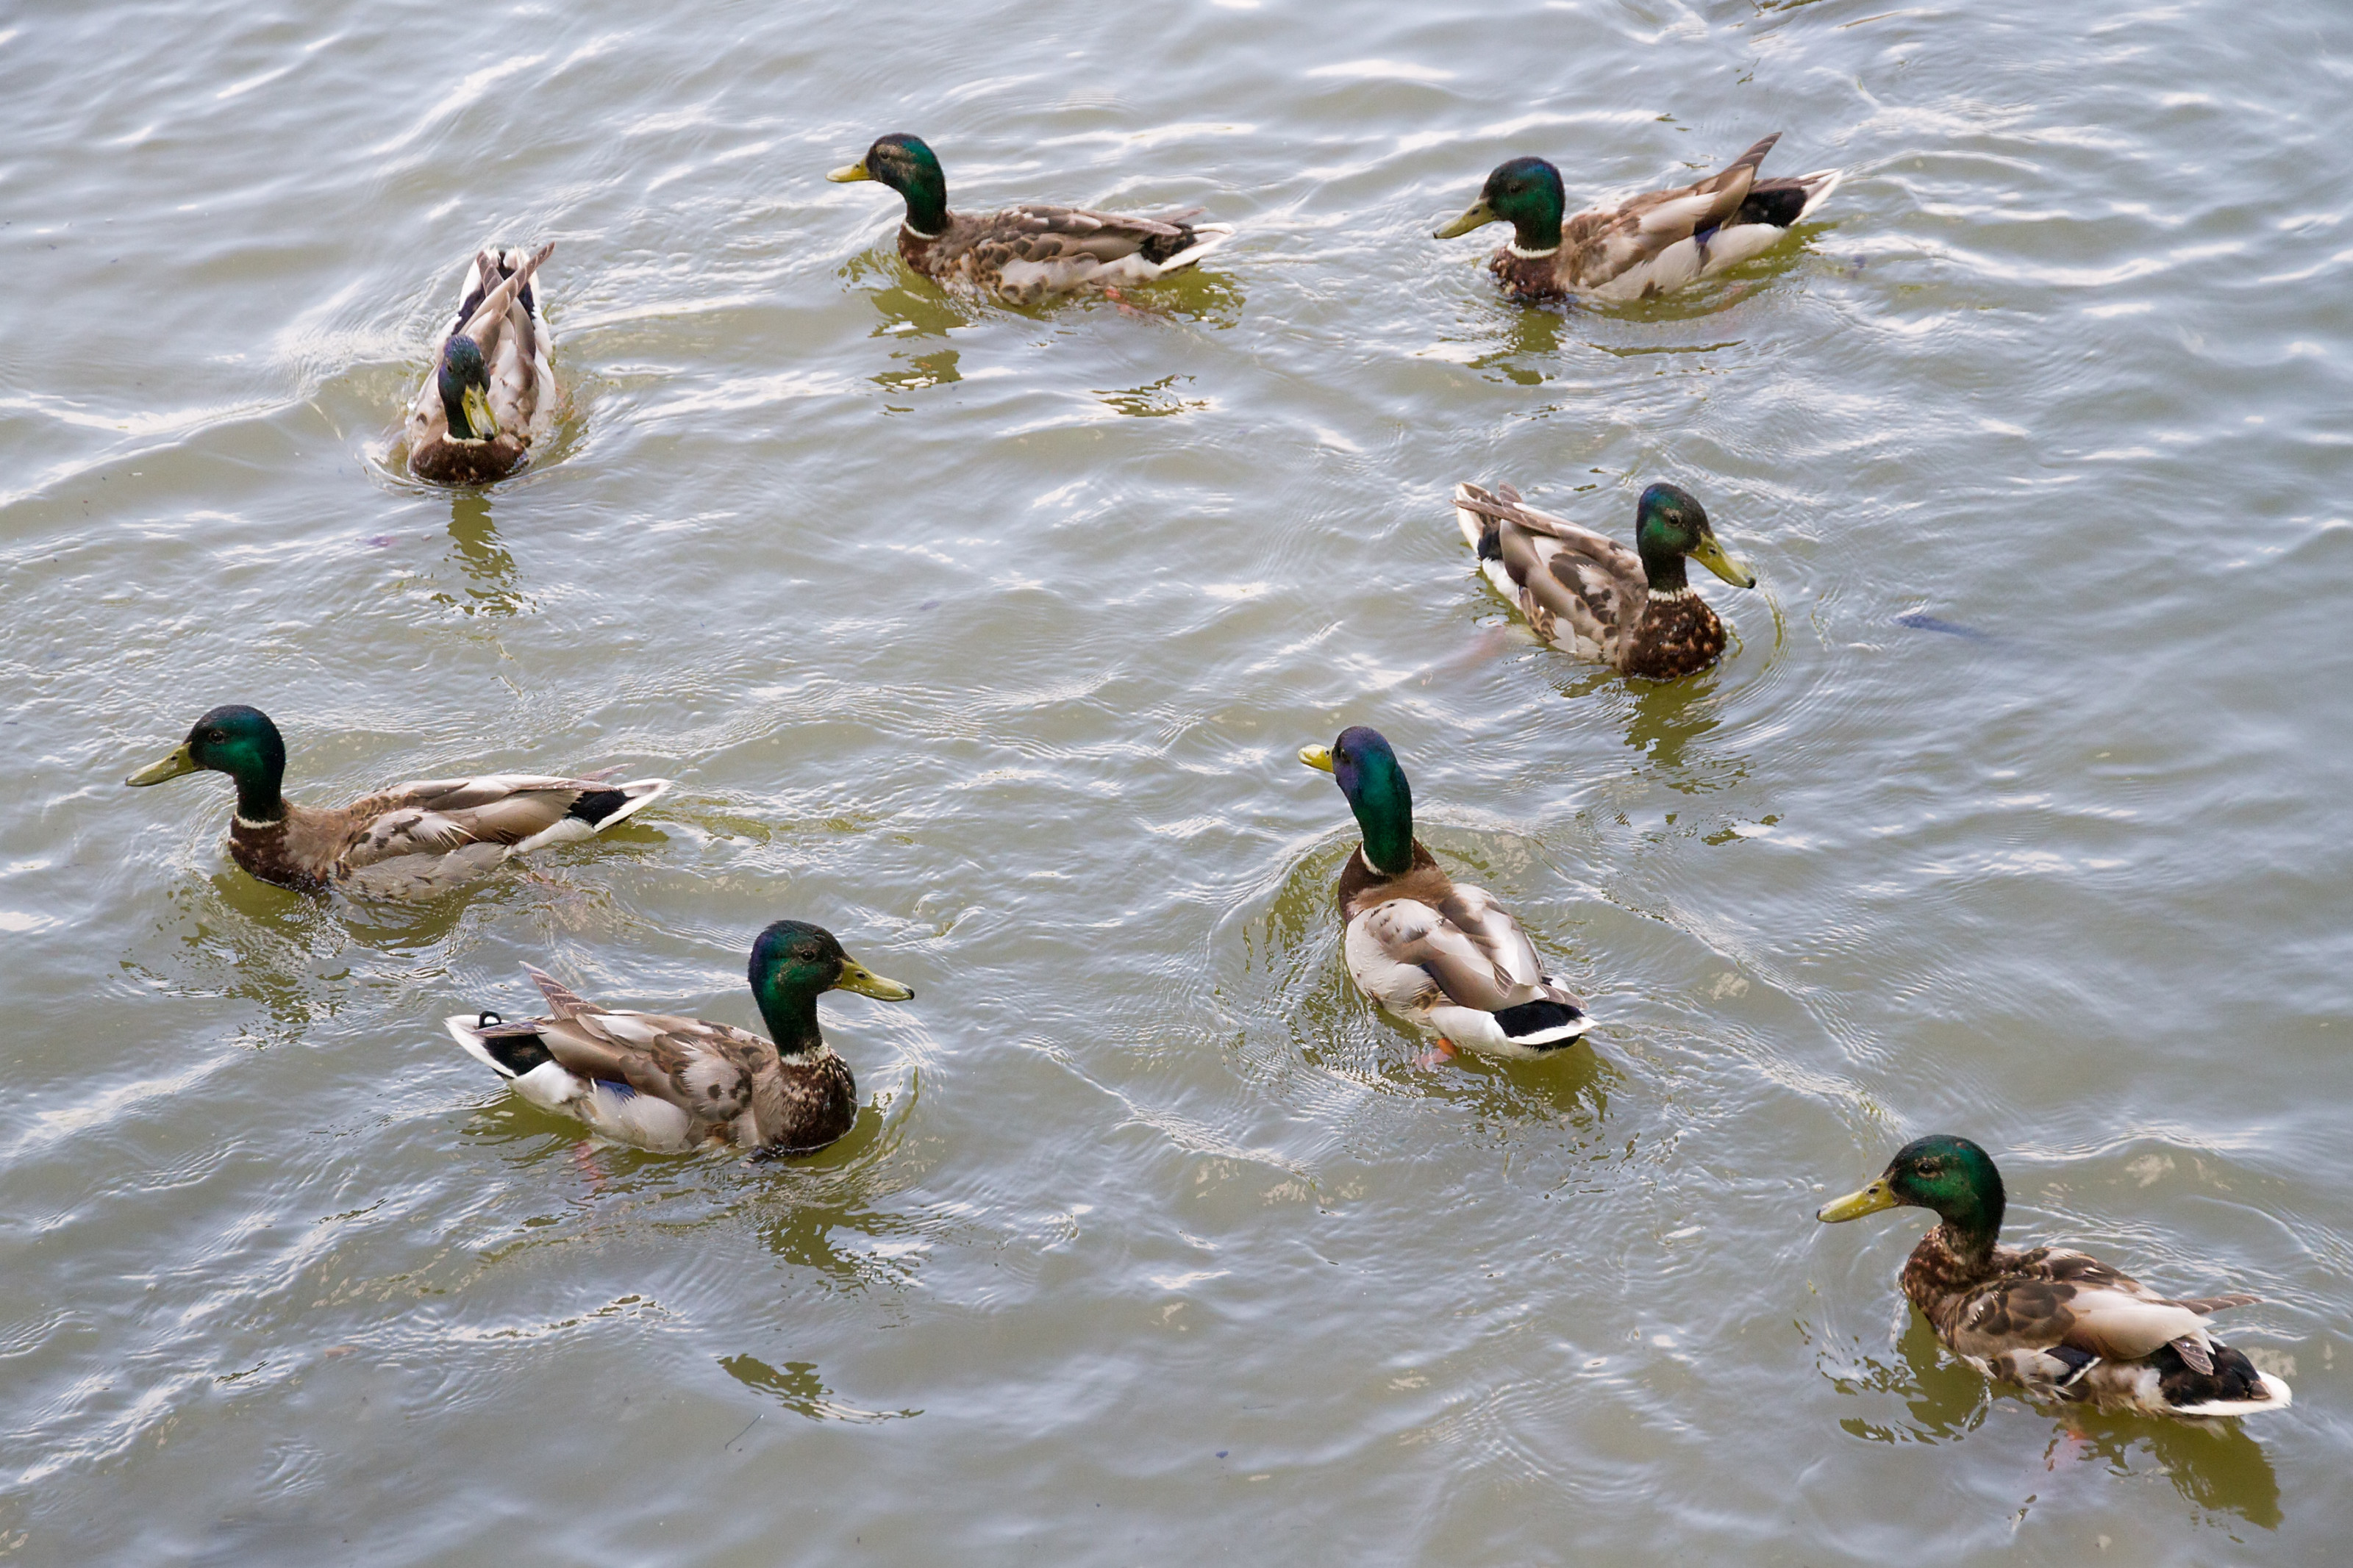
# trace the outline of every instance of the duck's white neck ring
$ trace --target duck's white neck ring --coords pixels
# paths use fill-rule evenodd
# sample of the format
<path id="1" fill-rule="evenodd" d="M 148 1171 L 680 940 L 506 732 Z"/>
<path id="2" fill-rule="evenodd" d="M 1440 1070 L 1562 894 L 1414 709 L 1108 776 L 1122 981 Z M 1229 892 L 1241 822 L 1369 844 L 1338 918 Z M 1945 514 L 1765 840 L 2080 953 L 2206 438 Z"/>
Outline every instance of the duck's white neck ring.
<path id="1" fill-rule="evenodd" d="M 944 231 L 934 233 L 923 231 L 918 228 L 910 222 L 902 220 L 902 232 L 912 237 L 927 242 L 938 239 Z"/>
<path id="2" fill-rule="evenodd" d="M 282 826 L 284 818 L 269 821 L 257 821 L 246 818 L 238 814 L 233 813 L 233 822 L 236 826 L 254 830 L 269 829 Z"/>
<path id="3" fill-rule="evenodd" d="M 1695 596 L 1697 591 L 1690 585 L 1673 590 L 1662 590 L 1651 587 L 1648 592 L 1648 600 L 1654 603 L 1673 603 L 1690 599 Z"/>
<path id="4" fill-rule="evenodd" d="M 1514 241 L 1507 241 L 1505 247 L 1512 255 L 1524 259 L 1540 259 L 1556 256 L 1559 248 L 1557 242 L 1552 247 L 1542 248 L 1524 248 Z"/>

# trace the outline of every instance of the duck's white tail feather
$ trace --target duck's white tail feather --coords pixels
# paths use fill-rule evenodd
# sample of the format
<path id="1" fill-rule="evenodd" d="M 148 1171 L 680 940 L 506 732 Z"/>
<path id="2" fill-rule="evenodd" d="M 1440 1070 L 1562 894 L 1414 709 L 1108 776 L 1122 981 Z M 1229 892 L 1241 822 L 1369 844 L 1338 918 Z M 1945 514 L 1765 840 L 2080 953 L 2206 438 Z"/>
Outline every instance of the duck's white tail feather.
<path id="1" fill-rule="evenodd" d="M 468 1014 L 445 1016 L 445 1026 L 452 1037 L 470 1056 L 503 1078 L 512 1079 L 517 1075 L 490 1053 L 481 1042 L 476 1017 Z"/>
<path id="2" fill-rule="evenodd" d="M 1193 226 L 1195 243 L 1159 264 L 1156 276 L 1165 276 L 1190 268 L 1233 237 L 1236 231 L 1231 224 L 1213 223 Z"/>
<path id="3" fill-rule="evenodd" d="M 2201 1405 L 2173 1407 L 2175 1414 L 2186 1416 L 2216 1417 L 2239 1416 L 2272 1412 L 2288 1407 L 2293 1400 L 2292 1389 L 2284 1381 L 2271 1374 L 2258 1372 L 2259 1377 L 2269 1397 L 2264 1400 L 2211 1401 Z"/>
<path id="4" fill-rule="evenodd" d="M 646 778 L 609 786 L 628 797 L 621 807 L 594 824 L 578 816 L 566 816 L 546 828 L 513 845 L 512 853 L 519 855 L 549 846 L 585 840 L 628 818 L 670 790 L 675 781 L 659 778 Z"/>
<path id="5" fill-rule="evenodd" d="M 1808 195 L 1796 221 L 1801 222 L 1810 217 L 1833 195 L 1845 179 L 1845 171 L 1839 169 L 1828 169 L 1796 177 L 1799 183 L 1807 188 Z"/>

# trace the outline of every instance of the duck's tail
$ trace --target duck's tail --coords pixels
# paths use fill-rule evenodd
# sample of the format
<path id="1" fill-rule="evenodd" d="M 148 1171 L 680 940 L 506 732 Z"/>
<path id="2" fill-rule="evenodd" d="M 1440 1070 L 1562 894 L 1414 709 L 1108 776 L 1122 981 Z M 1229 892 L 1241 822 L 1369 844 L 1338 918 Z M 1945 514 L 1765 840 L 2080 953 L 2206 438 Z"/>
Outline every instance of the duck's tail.
<path id="1" fill-rule="evenodd" d="M 515 1079 L 553 1060 L 534 1023 L 527 1020 L 510 1025 L 496 1013 L 485 1010 L 476 1015 L 455 1015 L 445 1017 L 445 1027 L 468 1053 L 504 1079 Z"/>
<path id="2" fill-rule="evenodd" d="M 1236 231 L 1233 225 L 1222 223 L 1187 224 L 1178 249 L 1157 263 L 1156 277 L 1163 277 L 1193 267 L 1232 237 Z"/>
<path id="3" fill-rule="evenodd" d="M 2244 1353 L 2211 1340 L 2204 1348 L 2211 1370 L 2200 1370 L 2179 1352 L 2176 1344 L 2168 1344 L 2149 1359 L 2159 1370 L 2159 1389 L 2172 1415 L 2200 1417 L 2232 1417 L 2285 1409 L 2292 1402 L 2292 1389 L 2284 1380 L 2257 1370 Z"/>
<path id="4" fill-rule="evenodd" d="M 675 781 L 660 778 L 647 778 L 584 791 L 557 822 L 514 845 L 513 853 L 519 855 L 553 844 L 574 842 L 589 837 L 631 816 L 671 789 Z"/>

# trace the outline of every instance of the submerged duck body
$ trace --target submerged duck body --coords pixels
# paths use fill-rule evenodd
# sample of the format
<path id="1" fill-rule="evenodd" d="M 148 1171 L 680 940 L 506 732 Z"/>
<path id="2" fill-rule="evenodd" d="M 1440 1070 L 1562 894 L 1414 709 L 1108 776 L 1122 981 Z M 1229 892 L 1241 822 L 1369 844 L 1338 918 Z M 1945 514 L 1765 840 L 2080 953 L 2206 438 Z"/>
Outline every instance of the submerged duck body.
<path id="1" fill-rule="evenodd" d="M 1727 644 L 1726 632 L 1715 612 L 1687 581 L 1684 562 L 1695 559 L 1725 581 L 1745 589 L 1756 586 L 1755 573 L 1725 554 L 1699 500 L 1676 486 L 1662 483 L 1648 486 L 1636 504 L 1636 549 L 1525 504 L 1508 484 L 1493 490 L 1462 482 L 1454 491 L 1455 520 L 1490 583 L 1518 606 L 1539 638 L 1562 651 L 1645 679 L 1668 679 L 1697 672 L 1716 662 Z"/>
<path id="2" fill-rule="evenodd" d="M 912 269 L 942 283 L 1024 306 L 1081 292 L 1145 283 L 1190 268 L 1233 235 L 1231 225 L 1193 223 L 1189 213 L 1154 218 L 1042 205 L 1025 205 L 986 215 L 955 214 L 947 207 L 944 174 L 933 151 L 915 136 L 896 132 L 878 139 L 860 161 L 828 174 L 836 183 L 874 180 L 900 193 L 907 207 L 898 236 L 898 253 Z"/>
<path id="3" fill-rule="evenodd" d="M 518 248 L 482 250 L 470 264 L 453 325 L 438 347 L 437 364 L 420 389 L 406 421 L 410 468 L 420 479 L 447 486 L 492 483 L 517 471 L 551 423 L 558 392 L 552 367 L 553 336 L 539 310 L 532 280 L 553 249 L 552 241 L 530 255 Z"/>
<path id="4" fill-rule="evenodd" d="M 1586 1032 L 1590 1023 L 1577 996 L 1550 975 L 1514 917 L 1482 889 L 1454 881 L 1412 834 L 1410 788 L 1388 742 L 1376 731 L 1359 725 L 1344 731 L 1331 747 L 1304 747 L 1299 756 L 1308 765 L 1334 774 L 1364 832 L 1364 841 L 1343 868 L 1335 894 L 1345 928 L 1344 955 L 1352 980 L 1376 1003 L 1412 1026 L 1436 1034 L 1445 1047 L 1507 1058 L 1535 1058 L 1568 1046 Z"/>
<path id="5" fill-rule="evenodd" d="M 1945 1345 L 1980 1373 L 2045 1399 L 2183 1417 L 2239 1416 L 2286 1408 L 2292 1400 L 2290 1386 L 2211 1336 L 2206 1321 L 2214 1311 L 2256 1302 L 2253 1294 L 2169 1300 L 2080 1251 L 2044 1247 L 2021 1251 L 1997 1243 L 2006 1201 L 1999 1173 L 1985 1150 L 1964 1137 L 1936 1134 L 1905 1146 L 1873 1184 L 1819 1210 L 1820 1220 L 1835 1224 L 1895 1206 L 1929 1207 L 1940 1219 L 1911 1253 L 1901 1277 L 1902 1289 Z"/>
<path id="6" fill-rule="evenodd" d="M 516 1094 L 535 1105 L 578 1121 L 601 1136 L 657 1152 L 687 1152 L 715 1142 L 767 1154 L 806 1153 L 833 1143 L 851 1130 L 858 1109 L 854 1075 L 822 1037 L 815 1006 L 818 994 L 837 987 L 894 1002 L 912 999 L 913 990 L 864 969 L 848 957 L 829 931 L 807 922 L 781 920 L 763 931 L 753 946 L 748 978 L 773 1040 L 729 1026 L 686 1016 L 608 1008 L 586 1001 L 538 968 L 523 964 L 552 1009 L 548 1016 L 510 1023 L 492 1013 L 450 1016 L 444 1025 L 462 1047 L 508 1081 Z"/>
<path id="7" fill-rule="evenodd" d="M 1728 167 L 1686 187 L 1644 193 L 1611 207 L 1597 207 L 1566 216 L 1565 189 L 1557 167 L 1541 157 L 1514 158 L 1491 172 L 1478 202 L 1435 236 L 1453 238 L 1499 220 L 1514 224 L 1514 236 L 1493 254 L 1489 267 L 1505 289 L 1524 302 L 1577 296 L 1620 303 L 1669 293 L 1746 262 L 1772 247 L 1826 202 L 1843 178 L 1842 171 L 1825 170 L 1792 178 L 1761 180 L 1757 167 L 1780 138 L 1778 132 L 1757 142 Z"/>
<path id="8" fill-rule="evenodd" d="M 670 788 L 670 780 L 651 778 L 608 784 L 609 773 L 584 777 L 492 774 L 401 784 L 337 808 L 305 807 L 285 800 L 282 790 L 286 754 L 280 732 L 268 716 L 250 707 L 228 704 L 204 714 L 174 753 L 125 780 L 132 786 L 148 786 L 199 771 L 222 771 L 236 780 L 238 794 L 227 844 L 233 859 L 257 879 L 301 891 L 336 890 L 364 898 L 413 899 L 433 896 L 485 875 L 514 857 L 546 846 L 585 839 L 634 815 Z"/>

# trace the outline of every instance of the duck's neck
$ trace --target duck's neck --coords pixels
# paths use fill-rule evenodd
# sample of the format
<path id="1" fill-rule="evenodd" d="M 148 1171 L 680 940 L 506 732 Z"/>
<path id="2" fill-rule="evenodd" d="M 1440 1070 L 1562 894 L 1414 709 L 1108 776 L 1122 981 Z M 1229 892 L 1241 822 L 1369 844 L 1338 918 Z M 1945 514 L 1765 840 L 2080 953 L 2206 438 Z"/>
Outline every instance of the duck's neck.
<path id="1" fill-rule="evenodd" d="M 1641 556 L 1651 595 L 1662 597 L 1680 597 L 1689 591 L 1685 557 L 1681 552 L 1664 548 L 1652 548 L 1644 541 Z"/>
<path id="2" fill-rule="evenodd" d="M 1410 793 L 1402 772 L 1393 768 L 1366 775 L 1351 805 L 1362 833 L 1362 852 L 1368 866 L 1386 877 L 1402 876 L 1412 868 L 1414 843 Z"/>
<path id="3" fill-rule="evenodd" d="M 781 1056 L 791 1057 L 818 1050 L 824 1044 L 818 1020 L 816 991 L 770 986 L 757 995 L 764 1021 Z"/>
<path id="4" fill-rule="evenodd" d="M 273 734 L 266 750 L 252 748 L 230 759 L 239 765 L 228 771 L 237 788 L 237 819 L 240 825 L 259 827 L 275 826 L 284 820 L 289 809 L 282 794 L 284 755 Z"/>
<path id="5" fill-rule="evenodd" d="M 908 184 L 899 189 L 905 202 L 904 228 L 917 239 L 933 240 L 944 235 L 950 222 L 943 174 L 934 167 L 913 170 Z"/>
<path id="6" fill-rule="evenodd" d="M 445 366 L 438 375 L 438 388 L 444 408 L 449 437 L 459 440 L 473 440 L 480 438 L 472 427 L 465 408 L 465 384 Z"/>
<path id="7" fill-rule="evenodd" d="M 1998 1190 L 1989 1194 L 1972 1192 L 1939 1209 L 1940 1224 L 1930 1235 L 1941 1241 L 1943 1250 L 1964 1268 L 1978 1273 L 1989 1267 L 1997 1241 L 2005 1206 L 2003 1194 Z"/>

